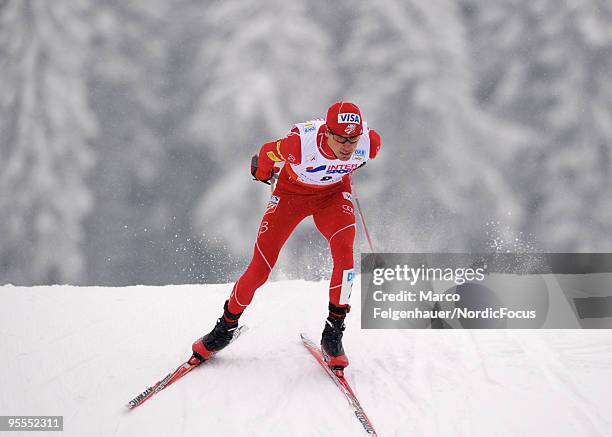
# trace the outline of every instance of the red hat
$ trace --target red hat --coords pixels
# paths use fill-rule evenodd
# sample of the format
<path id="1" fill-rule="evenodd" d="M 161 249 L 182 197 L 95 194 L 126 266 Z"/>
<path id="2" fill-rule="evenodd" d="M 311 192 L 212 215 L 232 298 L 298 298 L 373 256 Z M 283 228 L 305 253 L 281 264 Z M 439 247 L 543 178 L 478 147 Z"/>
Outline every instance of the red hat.
<path id="1" fill-rule="evenodd" d="M 326 118 L 326 123 L 329 130 L 333 133 L 340 136 L 350 137 L 360 135 L 363 129 L 361 113 L 357 105 L 347 102 L 335 102 L 328 110 Z"/>

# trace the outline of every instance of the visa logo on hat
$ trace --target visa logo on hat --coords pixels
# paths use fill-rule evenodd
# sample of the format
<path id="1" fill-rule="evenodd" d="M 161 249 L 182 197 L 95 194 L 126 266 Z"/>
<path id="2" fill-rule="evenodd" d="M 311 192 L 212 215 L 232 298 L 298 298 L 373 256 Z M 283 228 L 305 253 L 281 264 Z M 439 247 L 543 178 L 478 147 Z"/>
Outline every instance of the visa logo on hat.
<path id="1" fill-rule="evenodd" d="M 360 116 L 359 114 L 351 113 L 339 113 L 338 116 L 338 123 L 355 123 L 359 124 L 361 123 Z"/>

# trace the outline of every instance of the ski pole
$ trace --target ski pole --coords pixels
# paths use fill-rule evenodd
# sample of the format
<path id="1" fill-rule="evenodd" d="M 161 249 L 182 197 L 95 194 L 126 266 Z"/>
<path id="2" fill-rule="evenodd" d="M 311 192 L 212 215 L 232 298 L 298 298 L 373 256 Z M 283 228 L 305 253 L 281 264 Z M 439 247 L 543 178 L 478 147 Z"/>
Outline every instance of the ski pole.
<path id="1" fill-rule="evenodd" d="M 374 250 L 371 238 L 366 224 L 364 215 L 358 198 L 355 192 L 354 187 L 353 190 L 353 194 L 359 215 L 365 234 L 371 253 L 374 253 Z"/>

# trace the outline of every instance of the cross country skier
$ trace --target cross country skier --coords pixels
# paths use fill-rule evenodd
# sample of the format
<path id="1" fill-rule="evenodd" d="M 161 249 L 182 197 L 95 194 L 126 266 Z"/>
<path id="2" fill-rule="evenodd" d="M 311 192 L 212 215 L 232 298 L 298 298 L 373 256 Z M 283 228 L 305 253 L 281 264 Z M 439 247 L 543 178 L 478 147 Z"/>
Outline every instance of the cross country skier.
<path id="1" fill-rule="evenodd" d="M 193 343 L 192 349 L 195 357 L 203 361 L 229 344 L 244 309 L 251 303 L 255 290 L 265 283 L 285 242 L 299 222 L 312 215 L 316 226 L 329 243 L 334 264 L 329 289 L 329 312 L 322 335 L 321 346 L 328 365 L 334 369 L 342 369 L 349 364 L 342 345 L 345 318 L 350 309 L 349 302 L 353 277 L 353 248 L 355 233 L 355 219 L 352 201 L 350 173 L 375 157 L 381 146 L 380 136 L 363 121 L 358 107 L 353 103 L 337 102 L 328 109 L 326 118 L 297 124 L 286 137 L 263 145 L 258 155 L 252 156 L 251 173 L 255 179 L 270 184 L 279 170 L 273 165 L 277 162 L 285 162 L 262 219 L 256 239 L 252 260 L 247 269 L 234 285 L 229 299 L 225 302 L 223 316 L 219 318 L 213 330 Z"/>

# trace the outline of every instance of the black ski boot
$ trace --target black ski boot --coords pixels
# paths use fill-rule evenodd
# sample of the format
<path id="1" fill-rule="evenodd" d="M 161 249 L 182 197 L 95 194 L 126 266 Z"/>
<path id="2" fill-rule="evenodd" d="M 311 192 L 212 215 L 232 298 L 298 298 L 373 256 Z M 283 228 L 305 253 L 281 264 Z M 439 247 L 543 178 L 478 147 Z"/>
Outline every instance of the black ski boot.
<path id="1" fill-rule="evenodd" d="M 241 314 L 233 314 L 227 309 L 228 301 L 226 301 L 224 307 L 224 315 L 218 319 L 216 324 L 212 330 L 207 334 L 193 343 L 192 347 L 193 355 L 202 361 L 209 359 L 213 355 L 227 346 L 232 339 L 235 331 L 238 326 L 238 319 Z"/>
<path id="2" fill-rule="evenodd" d="M 344 322 L 346 314 L 349 310 L 348 306 L 344 308 L 337 307 L 330 303 L 330 314 L 326 321 L 321 340 L 321 347 L 325 360 L 330 368 L 340 371 L 348 366 L 349 362 L 343 348 L 342 341 L 343 332 L 345 328 Z"/>

